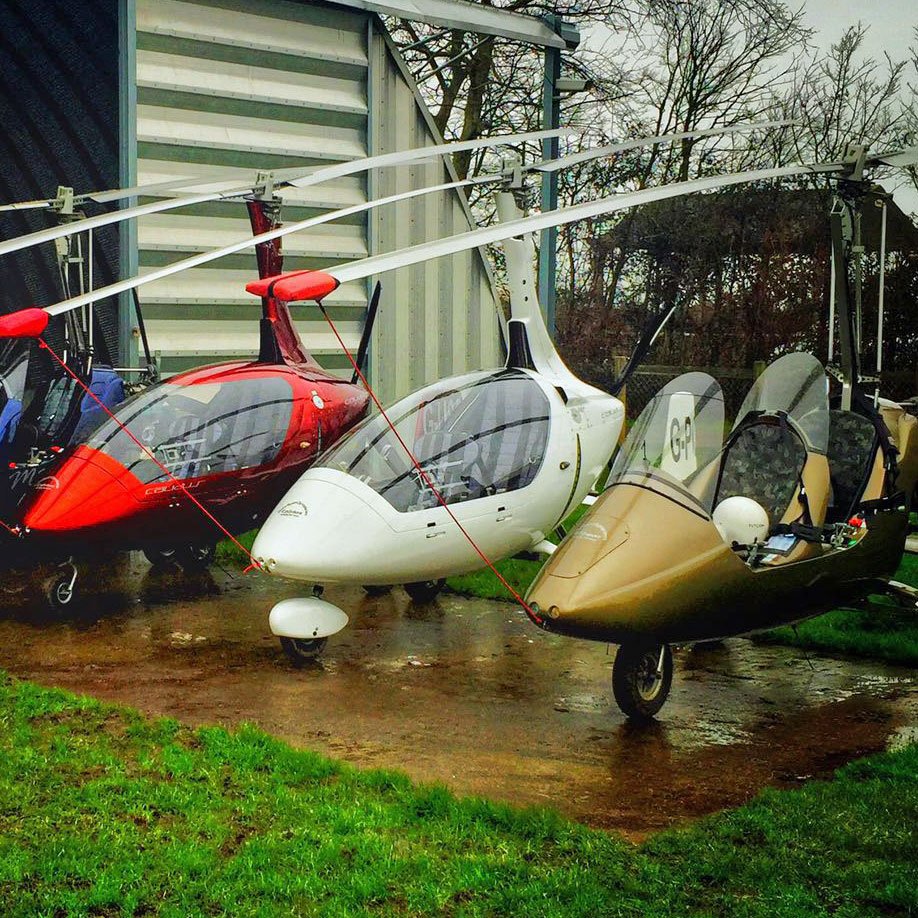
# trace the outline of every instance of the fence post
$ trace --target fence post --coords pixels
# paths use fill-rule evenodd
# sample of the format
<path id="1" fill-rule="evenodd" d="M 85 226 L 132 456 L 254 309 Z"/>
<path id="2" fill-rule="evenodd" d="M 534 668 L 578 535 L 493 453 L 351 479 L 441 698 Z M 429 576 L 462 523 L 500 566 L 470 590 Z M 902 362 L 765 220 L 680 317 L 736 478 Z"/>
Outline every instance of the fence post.
<path id="1" fill-rule="evenodd" d="M 628 358 L 624 356 L 613 356 L 613 370 L 615 379 L 620 378 L 626 367 L 628 362 Z M 627 384 L 621 388 L 616 397 L 621 401 L 625 409 L 625 418 L 627 418 Z M 626 424 L 623 423 L 620 433 L 619 439 L 619 443 L 623 442 L 626 435 Z"/>

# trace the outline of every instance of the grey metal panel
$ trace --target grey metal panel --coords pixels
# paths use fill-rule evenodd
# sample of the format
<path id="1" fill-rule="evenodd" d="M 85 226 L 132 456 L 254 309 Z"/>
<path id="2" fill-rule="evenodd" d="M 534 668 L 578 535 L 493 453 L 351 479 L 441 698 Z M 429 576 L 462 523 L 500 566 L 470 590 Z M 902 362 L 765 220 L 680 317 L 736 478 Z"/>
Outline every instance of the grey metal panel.
<path id="1" fill-rule="evenodd" d="M 338 11 L 331 15 L 320 7 L 274 0 L 259 0 L 248 2 L 211 4 L 178 0 L 139 0 L 137 14 L 137 27 L 141 32 L 262 51 L 329 60 L 366 66 L 366 51 L 362 33 L 364 17 L 357 14 Z"/>
<path id="2" fill-rule="evenodd" d="M 497 315 L 490 280 L 490 269 L 481 252 L 473 251 L 388 273 L 383 279 L 383 296 L 373 342 L 371 369 L 373 382 L 385 399 L 391 399 L 443 376 L 498 364 L 500 359 Z M 380 28 L 374 35 L 370 52 L 369 97 L 387 100 L 373 115 L 373 154 L 442 143 L 429 113 L 419 100 L 416 88 L 386 34 Z M 370 215 L 374 254 L 464 231 L 474 226 L 465 197 L 453 191 L 384 206 Z M 450 162 L 445 159 L 431 163 L 387 171 L 373 177 L 376 196 L 447 181 L 456 177 Z"/>

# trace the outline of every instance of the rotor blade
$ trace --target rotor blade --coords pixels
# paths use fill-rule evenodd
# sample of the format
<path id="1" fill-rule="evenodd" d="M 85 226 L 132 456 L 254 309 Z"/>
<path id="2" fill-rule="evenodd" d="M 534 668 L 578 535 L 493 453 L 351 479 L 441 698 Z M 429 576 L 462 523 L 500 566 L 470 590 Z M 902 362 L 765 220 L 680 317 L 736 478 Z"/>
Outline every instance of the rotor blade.
<path id="1" fill-rule="evenodd" d="M 2 205 L 0 205 L 0 212 L 19 211 L 51 207 L 52 199 L 36 200 L 26 201 Z"/>
<path id="2" fill-rule="evenodd" d="M 193 256 L 146 275 L 139 283 L 132 283 L 134 279 L 119 282 L 97 291 L 93 297 L 88 294 L 66 303 L 78 301 L 80 305 L 166 277 L 178 272 L 245 249 L 252 245 L 305 229 L 327 221 L 354 214 L 374 207 L 423 194 L 501 180 L 503 174 L 493 173 L 462 181 L 432 186 L 322 215 L 239 243 L 220 250 Z M 606 156 L 647 143 L 655 143 L 681 139 L 686 136 L 708 136 L 716 128 L 698 133 L 686 132 L 633 141 L 584 151 L 522 167 L 524 171 L 556 171 L 588 160 Z M 47 241 L 69 232 L 93 228 L 112 215 L 103 215 L 63 227 L 57 227 L 0 244 L 0 255 L 26 246 L 15 243 L 31 239 L 30 244 Z M 295 167 L 275 174 L 276 180 L 294 172 L 299 177 L 286 183 L 302 187 L 346 174 L 337 170 L 346 170 L 355 166 L 353 162 L 316 170 L 304 177 Z M 425 159 L 439 147 L 375 156 L 375 167 L 397 165 L 403 162 L 406 153 L 424 154 Z M 167 200 L 133 208 L 134 216 L 157 212 L 177 206 L 173 200 Z M 529 134 L 507 135 L 503 140 L 535 139 L 555 132 L 530 132 Z M 194 199 L 182 198 L 184 203 L 213 200 L 230 195 L 201 194 Z M 767 122 L 762 124 L 740 126 L 741 131 L 778 125 L 788 122 Z M 129 211 L 118 211 L 123 220 Z M 468 143 L 483 145 L 485 141 L 472 141 Z M 453 149 L 467 145 L 460 145 L 447 145 Z"/>
<path id="3" fill-rule="evenodd" d="M 632 139 L 614 144 L 595 148 L 544 163 L 536 167 L 540 172 L 551 172 L 598 157 L 611 155 L 631 149 L 690 138 L 700 138 L 731 133 L 741 133 L 759 129 L 764 129 L 781 126 L 786 126 L 797 123 L 791 119 L 756 123 L 749 123 L 726 127 L 722 127 L 668 134 L 658 135 L 653 137 Z"/>
<path id="4" fill-rule="evenodd" d="M 867 161 L 869 165 L 884 165 L 902 168 L 918 165 L 918 145 L 899 151 L 892 151 L 886 154 L 868 154 Z"/>
<path id="5" fill-rule="evenodd" d="M 167 181 L 118 189 L 91 192 L 74 196 L 74 203 L 79 204 L 84 202 L 107 203 L 124 199 L 209 185 L 215 185 L 214 191 L 231 189 L 236 183 L 236 178 L 241 183 L 251 175 L 251 170 L 239 169 L 230 176 L 225 175 L 220 181 L 208 181 L 207 174 L 178 181 Z M 737 133 L 793 124 L 792 120 L 760 122 L 628 140 L 576 154 L 577 159 L 566 158 L 570 166 L 597 156 L 609 155 L 642 146 L 694 137 L 698 138 L 729 133 Z M 0 212 L 18 210 L 49 208 L 56 201 L 55 197 L 0 205 Z M 319 170 L 318 166 L 289 167 L 274 173 L 275 180 L 282 181 L 288 178 L 297 178 Z M 519 139 L 537 140 L 558 135 L 565 132 L 541 131 L 518 136 Z M 550 172 L 563 167 L 556 165 L 561 160 L 555 159 L 540 165 L 540 171 Z M 436 156 L 436 148 L 426 148 L 432 157 Z M 449 145 L 451 153 L 460 151 L 456 146 Z M 580 131 L 570 131 L 574 135 Z"/>
<path id="6" fill-rule="evenodd" d="M 403 266 L 398 260 L 410 253 L 416 253 L 406 264 L 411 264 L 518 235 L 651 201 L 683 194 L 767 178 L 842 170 L 840 163 L 818 166 L 796 166 L 740 173 L 733 176 L 718 176 L 625 194 L 615 195 L 598 201 L 533 216 L 496 227 L 481 229 L 335 267 L 332 271 L 339 280 L 362 278 Z M 47 307 L 49 315 L 58 315 L 99 300 L 213 261 L 257 245 L 340 218 L 421 195 L 462 186 L 492 182 L 502 179 L 503 175 L 493 174 L 401 193 L 317 216 L 297 223 L 286 225 L 257 236 L 244 239 L 223 248 L 197 254 L 154 270 L 60 302 Z M 503 227 L 521 227 L 502 234 Z M 463 240 L 457 249 L 449 249 L 457 240 Z"/>
<path id="7" fill-rule="evenodd" d="M 331 274 L 343 283 L 445 256 L 528 233 L 537 232 L 553 226 L 558 226 L 656 201 L 668 199 L 692 193 L 774 178 L 841 171 L 842 165 L 838 163 L 819 165 L 800 165 L 714 176 L 610 196 L 599 200 L 543 213 L 487 228 L 475 230 L 432 242 L 420 244 L 397 251 L 374 256 L 328 269 Z"/>
<path id="8" fill-rule="evenodd" d="M 583 132 L 578 129 L 560 129 L 495 136 L 388 153 L 341 163 L 326 167 L 293 167 L 274 172 L 274 179 L 277 185 L 286 185 L 302 188 L 333 179 L 377 168 L 391 167 L 435 158 L 444 155 L 494 146 L 511 145 L 561 136 L 579 135 Z M 51 228 L 0 242 L 0 255 L 23 249 L 71 234 L 149 214 L 237 196 L 253 192 L 256 186 L 252 183 L 245 185 L 233 185 L 230 181 L 227 186 L 204 193 L 186 195 L 108 213 Z M 81 196 L 85 199 L 96 199 L 115 200 L 119 197 L 130 197 L 143 194 L 144 188 L 139 187 L 117 192 L 100 192 Z M 206 184 L 205 179 L 196 184 Z"/>
<path id="9" fill-rule="evenodd" d="M 326 213 L 295 223 L 282 226 L 262 234 L 244 239 L 219 249 L 206 251 L 156 269 L 148 273 L 119 281 L 109 285 L 49 306 L 46 311 L 51 315 L 58 315 L 110 296 L 115 295 L 202 265 L 275 239 L 345 217 L 370 210 L 377 207 L 406 200 L 418 196 L 471 185 L 497 181 L 504 176 L 495 174 L 408 191 Z"/>

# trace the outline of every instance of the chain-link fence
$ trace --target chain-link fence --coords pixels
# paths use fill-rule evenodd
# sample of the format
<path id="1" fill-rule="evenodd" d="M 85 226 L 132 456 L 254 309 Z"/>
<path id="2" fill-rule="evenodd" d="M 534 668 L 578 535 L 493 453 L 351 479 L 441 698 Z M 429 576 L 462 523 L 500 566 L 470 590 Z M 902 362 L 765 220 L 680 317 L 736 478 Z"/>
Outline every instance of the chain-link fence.
<path id="1" fill-rule="evenodd" d="M 696 371 L 706 372 L 719 382 L 724 393 L 726 417 L 732 421 L 753 381 L 764 366 L 757 364 L 754 368 L 744 369 L 709 367 L 689 367 L 654 365 L 644 365 L 635 370 L 629 379 L 626 388 L 618 395 L 625 402 L 627 418 L 632 420 L 636 418 L 654 395 L 667 383 L 684 373 Z M 624 358 L 614 358 L 613 361 L 599 365 L 577 367 L 578 374 L 587 381 L 605 390 L 609 391 L 624 366 Z"/>
<path id="2" fill-rule="evenodd" d="M 755 378 L 768 365 L 764 362 L 757 362 L 753 367 L 745 369 L 714 367 L 686 367 L 655 365 L 643 365 L 634 372 L 619 397 L 625 402 L 627 419 L 634 420 L 654 395 L 666 384 L 683 373 L 695 371 L 706 372 L 720 383 L 724 397 L 726 419 L 732 423 Z M 883 397 L 898 401 L 912 400 L 918 392 L 918 378 L 915 370 L 894 370 L 881 373 L 880 393 Z M 613 360 L 599 364 L 577 366 L 577 374 L 589 382 L 608 392 L 624 367 L 625 358 L 613 358 Z M 872 393 L 872 384 L 865 383 L 864 388 Z"/>

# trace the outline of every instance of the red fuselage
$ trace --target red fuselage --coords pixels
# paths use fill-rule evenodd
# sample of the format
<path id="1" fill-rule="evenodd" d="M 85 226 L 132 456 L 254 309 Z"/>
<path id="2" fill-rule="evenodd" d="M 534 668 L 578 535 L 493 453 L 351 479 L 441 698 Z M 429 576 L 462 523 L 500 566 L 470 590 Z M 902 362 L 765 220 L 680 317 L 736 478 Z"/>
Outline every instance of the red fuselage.
<path id="1" fill-rule="evenodd" d="M 117 407 L 115 415 L 142 447 L 112 419 L 106 420 L 85 442 L 73 448 L 25 507 L 22 522 L 32 543 L 78 551 L 103 545 L 121 549 L 168 546 L 221 539 L 220 531 L 185 493 L 185 488 L 233 534 L 258 526 L 280 497 L 317 455 L 364 416 L 369 401 L 366 391 L 308 364 L 295 365 L 236 362 L 200 368 L 174 376 Z"/>

